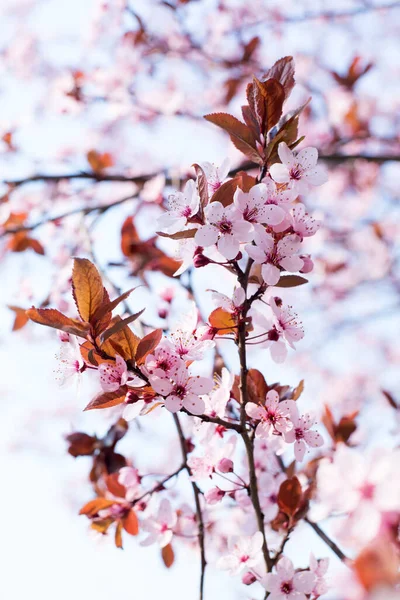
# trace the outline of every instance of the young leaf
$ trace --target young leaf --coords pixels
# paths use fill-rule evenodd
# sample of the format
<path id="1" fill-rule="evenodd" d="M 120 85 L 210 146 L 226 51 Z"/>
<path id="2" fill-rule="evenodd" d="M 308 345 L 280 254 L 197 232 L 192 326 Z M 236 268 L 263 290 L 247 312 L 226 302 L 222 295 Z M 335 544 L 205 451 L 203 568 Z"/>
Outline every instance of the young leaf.
<path id="1" fill-rule="evenodd" d="M 57 310 L 55 309 L 37 309 L 33 307 L 25 312 L 28 318 L 37 323 L 63 331 L 79 337 L 86 338 L 89 330 L 88 325 L 79 321 L 67 317 Z"/>
<path id="2" fill-rule="evenodd" d="M 293 516 L 300 504 L 302 496 L 302 491 L 301 484 L 296 476 L 286 480 L 281 484 L 278 495 L 278 504 L 281 510 L 286 513 L 289 517 Z"/>
<path id="3" fill-rule="evenodd" d="M 231 139 L 236 148 L 258 164 L 261 164 L 262 160 L 257 150 L 256 144 L 256 140 L 252 131 L 243 123 L 233 116 L 226 113 L 214 113 L 205 116 L 204 118 L 210 122 L 220 127 L 229 133 Z"/>
<path id="4" fill-rule="evenodd" d="M 118 548 L 123 549 L 122 536 L 122 522 L 118 522 L 116 527 L 115 534 L 115 546 Z"/>
<path id="5" fill-rule="evenodd" d="M 204 171 L 199 164 L 196 163 L 192 165 L 195 170 L 197 179 L 197 185 L 198 193 L 200 198 L 200 202 L 202 209 L 207 205 L 209 200 L 208 191 L 208 184 L 206 176 Z"/>
<path id="6" fill-rule="evenodd" d="M 96 409 L 101 409 L 113 407 L 123 403 L 125 399 L 126 394 L 128 390 L 127 386 L 121 386 L 119 389 L 113 392 L 107 392 L 101 393 L 96 396 L 89 403 L 84 410 L 85 411 Z"/>
<path id="7" fill-rule="evenodd" d="M 164 564 L 167 568 L 169 568 L 173 565 L 174 561 L 174 552 L 171 544 L 168 544 L 162 548 L 162 557 Z"/>
<path id="8" fill-rule="evenodd" d="M 96 515 L 100 510 L 106 509 L 110 507 L 114 504 L 114 501 L 101 497 L 97 497 L 84 505 L 79 511 L 79 515 L 85 515 L 89 517 Z"/>
<path id="9" fill-rule="evenodd" d="M 24 309 L 20 307 L 12 305 L 8 305 L 8 308 L 11 310 L 15 313 L 15 317 L 12 329 L 12 331 L 16 331 L 24 327 L 29 320 L 29 318 L 27 314 L 26 313 L 26 309 Z"/>
<path id="10" fill-rule="evenodd" d="M 72 276 L 72 287 L 74 299 L 79 313 L 83 321 L 90 322 L 97 311 L 103 303 L 104 291 L 103 284 L 99 273 L 95 266 L 87 259 L 75 258 Z"/>
<path id="11" fill-rule="evenodd" d="M 100 335 L 101 342 L 102 344 L 108 339 L 115 334 L 122 330 L 128 325 L 138 319 L 145 310 L 146 309 L 142 309 L 142 310 L 124 319 L 118 320 L 108 329 Z"/>
<path id="12" fill-rule="evenodd" d="M 138 345 L 136 353 L 136 360 L 137 364 L 142 364 L 144 361 L 147 355 L 151 353 L 156 347 L 159 343 L 162 337 L 162 329 L 156 329 L 145 336 L 141 339 Z"/>
<path id="13" fill-rule="evenodd" d="M 266 136 L 267 132 L 278 122 L 282 114 L 283 105 L 285 97 L 283 86 L 275 79 L 270 79 L 265 82 L 261 82 L 256 78 L 254 78 L 254 85 L 256 85 L 262 95 L 264 102 L 264 117 L 262 133 Z"/>
<path id="14" fill-rule="evenodd" d="M 266 72 L 262 78 L 263 81 L 273 78 L 279 81 L 283 87 L 285 95 L 285 100 L 288 98 L 295 84 L 294 73 L 295 73 L 294 62 L 293 57 L 287 56 L 280 59 Z"/>
<path id="15" fill-rule="evenodd" d="M 218 330 L 218 335 L 226 335 L 236 330 L 237 324 L 231 313 L 220 307 L 211 312 L 209 318 L 209 322 L 212 327 Z"/>
<path id="16" fill-rule="evenodd" d="M 94 322 L 100 321 L 107 313 L 111 313 L 117 305 L 126 300 L 129 296 L 137 287 L 135 287 L 125 292 L 118 297 L 112 301 L 109 300 L 105 302 L 103 301 L 102 305 L 100 306 L 94 314 L 92 320 Z"/>
<path id="17" fill-rule="evenodd" d="M 125 326 L 125 327 L 112 335 L 103 343 L 101 347 L 104 352 L 113 357 L 118 354 L 126 360 L 134 360 L 136 352 L 140 339 L 138 336 L 133 333 L 129 326 Z M 118 316 L 114 318 L 113 322 L 120 322 L 121 318 Z"/>
<path id="18" fill-rule="evenodd" d="M 308 280 L 300 276 L 296 275 L 285 275 L 280 277 L 280 279 L 276 285 L 275 283 L 275 287 L 279 287 L 286 288 L 296 287 L 308 283 Z"/>
<path id="19" fill-rule="evenodd" d="M 194 228 L 177 232 L 173 234 L 169 234 L 162 232 L 156 232 L 158 236 L 164 237 L 175 240 L 185 239 L 192 238 L 194 237 L 198 229 Z"/>
<path id="20" fill-rule="evenodd" d="M 128 513 L 127 516 L 122 519 L 123 528 L 127 531 L 130 535 L 135 536 L 138 534 L 139 530 L 139 526 L 138 519 L 136 513 L 132 508 Z"/>
<path id="21" fill-rule="evenodd" d="M 292 399 L 296 401 L 301 395 L 304 390 L 304 380 L 301 380 L 298 385 L 294 390 L 293 392 Z"/>

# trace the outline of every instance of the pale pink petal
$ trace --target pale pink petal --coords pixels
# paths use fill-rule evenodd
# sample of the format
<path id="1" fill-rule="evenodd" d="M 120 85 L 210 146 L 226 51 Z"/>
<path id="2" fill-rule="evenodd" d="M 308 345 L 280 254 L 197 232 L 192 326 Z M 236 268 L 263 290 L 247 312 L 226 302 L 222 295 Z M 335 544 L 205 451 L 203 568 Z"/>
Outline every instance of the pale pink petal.
<path id="1" fill-rule="evenodd" d="M 281 162 L 287 166 L 291 167 L 297 163 L 297 160 L 294 154 L 285 142 L 281 142 L 278 147 L 278 154 L 281 161 Z"/>
<path id="2" fill-rule="evenodd" d="M 246 245 L 245 248 L 246 252 L 248 253 L 249 257 L 253 259 L 256 264 L 262 264 L 264 261 L 266 257 L 265 258 L 265 253 L 260 247 L 252 245 Z"/>
<path id="3" fill-rule="evenodd" d="M 233 224 L 232 230 L 235 237 L 237 237 L 240 242 L 250 242 L 253 238 L 253 228 L 252 224 L 246 221 L 242 220 L 236 220 Z"/>
<path id="4" fill-rule="evenodd" d="M 301 461 L 303 460 L 306 450 L 306 445 L 304 441 L 302 440 L 297 440 L 294 445 L 294 452 L 296 460 Z"/>
<path id="5" fill-rule="evenodd" d="M 183 403 L 182 399 L 175 395 L 169 395 L 165 400 L 165 406 L 169 411 L 174 413 L 179 411 L 182 407 Z"/>
<path id="6" fill-rule="evenodd" d="M 266 407 L 275 409 L 278 407 L 279 401 L 279 395 L 276 390 L 270 390 L 266 395 Z"/>
<path id="7" fill-rule="evenodd" d="M 250 417 L 256 420 L 262 419 L 265 414 L 265 409 L 262 407 L 258 405 L 253 402 L 250 402 L 245 405 L 246 414 Z"/>
<path id="8" fill-rule="evenodd" d="M 216 243 L 218 239 L 218 229 L 212 225 L 207 224 L 200 227 L 197 231 L 194 238 L 195 244 L 202 247 L 208 247 Z"/>
<path id="9" fill-rule="evenodd" d="M 304 170 L 308 170 L 316 166 L 318 158 L 318 152 L 316 148 L 312 147 L 302 149 L 296 156 L 296 161 Z"/>
<path id="10" fill-rule="evenodd" d="M 323 437 L 317 432 L 312 430 L 310 431 L 306 431 L 304 434 L 304 438 L 308 445 L 312 447 L 320 447 L 322 446 L 324 442 Z"/>
<path id="11" fill-rule="evenodd" d="M 291 272 L 295 272 L 300 271 L 302 267 L 303 269 L 304 263 L 304 261 L 298 256 L 288 256 L 290 257 L 285 257 L 279 261 L 279 263 L 286 271 Z"/>
<path id="12" fill-rule="evenodd" d="M 130 421 L 134 419 L 138 416 L 139 416 L 141 411 L 144 407 L 145 406 L 145 402 L 143 400 L 139 400 L 139 401 L 132 403 L 126 405 L 124 409 L 122 414 L 123 418 L 127 421 Z"/>
<path id="13" fill-rule="evenodd" d="M 307 171 L 303 176 L 307 183 L 317 186 L 324 184 L 328 181 L 328 174 L 325 168 L 319 166 L 314 169 Z"/>
<path id="14" fill-rule="evenodd" d="M 262 223 L 266 223 L 272 226 L 275 226 L 281 223 L 284 219 L 286 214 L 283 209 L 273 204 L 270 204 L 263 207 L 259 212 L 260 216 L 258 220 Z"/>
<path id="15" fill-rule="evenodd" d="M 316 578 L 314 574 L 308 571 L 304 571 L 295 574 L 293 578 L 293 583 L 296 591 L 302 592 L 306 594 L 311 594 L 316 580 Z"/>
<path id="16" fill-rule="evenodd" d="M 173 389 L 173 385 L 170 381 L 166 379 L 156 378 L 150 378 L 150 381 L 153 388 L 156 393 L 161 395 L 164 396 L 168 395 L 172 390 Z"/>
<path id="17" fill-rule="evenodd" d="M 214 381 L 210 378 L 198 376 L 194 376 L 189 379 L 188 383 L 187 388 L 190 392 L 201 395 L 201 394 L 205 394 L 210 393 L 214 386 Z"/>
<path id="18" fill-rule="evenodd" d="M 205 213 L 207 220 L 211 223 L 217 223 L 222 220 L 225 210 L 222 204 L 218 202 L 211 202 L 205 209 Z"/>
<path id="19" fill-rule="evenodd" d="M 195 415 L 200 415 L 204 413 L 205 409 L 205 404 L 204 400 L 195 394 L 190 393 L 185 396 L 183 403 L 183 406 L 191 413 Z"/>
<path id="20" fill-rule="evenodd" d="M 292 561 L 288 558 L 286 557 L 282 557 L 277 564 L 276 570 L 277 569 L 278 576 L 283 580 L 291 580 L 294 574 L 294 569 Z"/>
<path id="21" fill-rule="evenodd" d="M 278 183 L 286 183 L 290 181 L 290 177 L 288 168 L 284 165 L 283 164 L 275 163 L 270 168 L 270 174 L 273 179 Z"/>
<path id="22" fill-rule="evenodd" d="M 242 305 L 244 302 L 246 298 L 246 294 L 243 288 L 241 287 L 237 287 L 234 292 L 232 299 L 234 306 L 238 307 Z"/>
<path id="23" fill-rule="evenodd" d="M 272 286 L 276 285 L 279 281 L 281 272 L 280 271 L 277 267 L 269 263 L 262 265 L 262 276 L 265 283 Z"/>
<path id="24" fill-rule="evenodd" d="M 284 343 L 279 341 L 271 344 L 270 349 L 271 356 L 273 360 L 277 363 L 283 363 L 287 355 L 287 349 Z"/>
<path id="25" fill-rule="evenodd" d="M 157 218 L 157 223 L 158 229 L 167 233 L 172 234 L 182 230 L 185 226 L 187 222 L 186 217 L 183 217 L 174 213 L 166 213 Z"/>
<path id="26" fill-rule="evenodd" d="M 239 252 L 239 243 L 233 235 L 223 235 L 218 242 L 217 246 L 220 253 L 228 260 L 232 260 L 236 257 Z"/>

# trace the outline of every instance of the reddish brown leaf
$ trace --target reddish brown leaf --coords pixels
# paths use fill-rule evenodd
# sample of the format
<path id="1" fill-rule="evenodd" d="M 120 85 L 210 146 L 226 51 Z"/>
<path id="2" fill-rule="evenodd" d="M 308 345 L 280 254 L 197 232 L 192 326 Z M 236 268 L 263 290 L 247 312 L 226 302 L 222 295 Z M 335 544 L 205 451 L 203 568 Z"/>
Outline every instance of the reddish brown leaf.
<path id="1" fill-rule="evenodd" d="M 211 312 L 209 318 L 209 322 L 212 327 L 218 330 L 218 335 L 226 335 L 237 329 L 237 324 L 232 314 L 220 307 Z"/>
<path id="2" fill-rule="evenodd" d="M 169 568 L 173 565 L 174 561 L 174 552 L 171 544 L 166 545 L 168 546 L 163 547 L 161 552 L 162 554 L 162 559 L 166 567 Z"/>
<path id="3" fill-rule="evenodd" d="M 192 238 L 194 237 L 198 229 L 194 228 L 182 231 L 177 232 L 173 234 L 170 234 L 162 232 L 157 232 L 157 235 L 171 239 L 176 240 Z"/>
<path id="4" fill-rule="evenodd" d="M 15 317 L 12 329 L 14 331 L 16 331 L 23 328 L 29 320 L 29 318 L 27 314 L 26 315 L 26 310 L 17 306 L 12 305 L 8 305 L 8 308 L 13 311 L 14 311 L 15 315 Z"/>
<path id="5" fill-rule="evenodd" d="M 90 150 L 87 154 L 87 158 L 88 162 L 93 170 L 97 173 L 101 173 L 105 169 L 114 165 L 113 156 L 109 153 L 100 153 L 95 150 Z"/>
<path id="6" fill-rule="evenodd" d="M 392 588 L 399 580 L 399 570 L 400 564 L 398 551 L 393 543 L 389 539 L 385 539 L 383 536 L 377 539 L 363 550 L 355 559 L 353 563 L 353 568 L 357 577 L 361 584 L 367 591 L 371 591 L 379 587 L 386 588 Z"/>
<path id="7" fill-rule="evenodd" d="M 123 548 L 122 535 L 122 523 L 120 522 L 118 522 L 116 527 L 115 534 L 115 545 L 116 547 L 121 549 Z"/>
<path id="8" fill-rule="evenodd" d="M 294 390 L 293 392 L 292 399 L 296 401 L 301 395 L 304 390 L 304 380 L 301 380 L 298 385 Z"/>
<path id="9" fill-rule="evenodd" d="M 131 323 L 138 319 L 143 313 L 146 309 L 142 309 L 142 310 L 124 319 L 117 320 L 111 327 L 101 334 L 100 338 L 102 344 L 112 336 L 118 333 L 123 330 Z"/>
<path id="10" fill-rule="evenodd" d="M 391 407 L 397 410 L 399 407 L 394 397 L 389 391 L 385 390 L 381 390 L 384 396 L 385 396 Z"/>
<path id="11" fill-rule="evenodd" d="M 92 500 L 87 503 L 80 509 L 79 514 L 89 516 L 87 517 L 92 517 L 97 514 L 101 510 L 103 510 L 112 506 L 116 502 L 105 498 L 99 497 Z"/>
<path id="12" fill-rule="evenodd" d="M 75 432 L 65 437 L 68 442 L 69 442 L 69 446 L 68 450 L 69 454 L 75 457 L 80 456 L 87 456 L 92 455 L 95 449 L 96 444 L 98 440 L 95 436 L 89 436 L 88 434 L 81 432 Z"/>
<path id="13" fill-rule="evenodd" d="M 16 233 L 8 240 L 7 247 L 10 251 L 19 253 L 24 251 L 28 249 L 32 249 L 36 253 L 40 255 L 44 255 L 44 249 L 42 245 L 39 241 L 28 236 L 27 231 L 21 231 Z"/>
<path id="14" fill-rule="evenodd" d="M 279 81 L 283 87 L 285 95 L 285 99 L 288 98 L 295 84 L 294 73 L 295 73 L 293 57 L 287 56 L 280 59 L 266 72 L 262 78 L 263 81 L 273 78 Z"/>
<path id="15" fill-rule="evenodd" d="M 119 474 L 118 472 L 105 476 L 105 480 L 108 491 L 116 497 L 125 498 L 126 492 L 126 488 L 118 482 Z"/>
<path id="16" fill-rule="evenodd" d="M 298 478 L 294 476 L 291 478 L 286 480 L 281 484 L 278 495 L 278 504 L 281 510 L 285 513 L 291 518 L 295 513 L 300 504 L 302 496 L 302 488 Z"/>
<path id="17" fill-rule="evenodd" d="M 265 82 L 261 82 L 256 78 L 254 78 L 253 86 L 255 86 L 254 94 L 257 94 L 257 90 L 261 93 L 262 99 L 264 106 L 263 109 L 263 118 L 260 124 L 262 133 L 266 135 L 279 120 L 282 114 L 283 103 L 285 99 L 285 93 L 282 85 L 275 79 L 269 79 Z"/>
<path id="18" fill-rule="evenodd" d="M 283 275 L 278 282 L 275 286 L 276 287 L 288 288 L 295 287 L 308 283 L 308 280 L 300 276 L 296 275 Z"/>
<path id="19" fill-rule="evenodd" d="M 113 392 L 109 392 L 101 393 L 93 398 L 85 408 L 84 411 L 96 409 L 101 409 L 113 407 L 123 403 L 125 399 L 126 394 L 128 390 L 127 386 L 121 386 L 119 389 Z"/>
<path id="20" fill-rule="evenodd" d="M 122 519 L 123 528 L 127 531 L 130 535 L 135 536 L 138 534 L 139 530 L 139 526 L 138 519 L 136 513 L 132 508 L 128 513 L 127 516 Z"/>
<path id="21" fill-rule="evenodd" d="M 28 318 L 37 323 L 60 330 L 81 337 L 86 338 L 88 332 L 88 328 L 87 324 L 81 322 L 67 317 L 57 310 L 55 309 L 37 309 L 33 307 L 25 312 Z"/>
<path id="22" fill-rule="evenodd" d="M 117 353 L 126 360 L 130 360 L 134 359 L 140 339 L 138 336 L 133 333 L 129 326 L 125 326 L 125 327 L 116 332 L 103 343 L 101 347 L 108 355 L 114 357 Z M 113 319 L 113 322 L 118 322 L 122 319 L 118 316 Z"/>
<path id="23" fill-rule="evenodd" d="M 75 258 L 72 276 L 72 286 L 74 299 L 79 313 L 83 321 L 89 322 L 103 303 L 104 291 L 103 285 L 100 274 L 94 265 L 87 259 Z"/>
<path id="24" fill-rule="evenodd" d="M 136 360 L 137 364 L 142 364 L 144 361 L 147 355 L 151 353 L 156 347 L 159 343 L 162 337 L 162 329 L 156 329 L 145 336 L 141 339 L 138 345 L 136 353 Z"/>
<path id="25" fill-rule="evenodd" d="M 260 44 L 260 40 L 259 36 L 254 36 L 244 47 L 244 48 L 242 60 L 244 62 L 248 62 Z"/>
<path id="26" fill-rule="evenodd" d="M 226 113 L 214 113 L 205 116 L 204 118 L 208 121 L 213 123 L 228 132 L 235 147 L 256 163 L 261 164 L 262 160 L 256 148 L 256 141 L 253 132 L 243 123 L 233 116 Z"/>
<path id="27" fill-rule="evenodd" d="M 198 192 L 200 199 L 200 203 L 202 210 L 207 205 L 209 200 L 208 189 L 208 184 L 206 176 L 203 169 L 199 164 L 196 163 L 192 165 L 195 170 L 197 179 L 197 186 Z"/>

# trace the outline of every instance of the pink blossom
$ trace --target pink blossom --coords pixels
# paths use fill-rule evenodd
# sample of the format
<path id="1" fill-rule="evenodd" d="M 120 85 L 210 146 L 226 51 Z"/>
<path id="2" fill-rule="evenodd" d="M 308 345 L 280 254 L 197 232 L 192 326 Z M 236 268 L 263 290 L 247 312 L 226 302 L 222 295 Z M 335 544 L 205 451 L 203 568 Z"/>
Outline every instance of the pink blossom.
<path id="1" fill-rule="evenodd" d="M 203 414 L 205 407 L 204 401 L 200 396 L 211 391 L 213 384 L 212 379 L 198 376 L 190 377 L 187 369 L 184 365 L 176 368 L 172 374 L 170 379 L 151 377 L 151 384 L 155 392 L 164 398 L 164 402 L 167 409 L 174 413 L 184 408 L 191 413 L 196 415 Z"/>
<path id="2" fill-rule="evenodd" d="M 205 494 L 204 497 L 207 504 L 213 505 L 219 503 L 224 497 L 226 493 L 226 492 L 217 487 L 212 487 L 214 488 L 210 488 Z"/>
<path id="3" fill-rule="evenodd" d="M 296 460 L 301 461 L 303 460 L 308 445 L 309 446 L 315 448 L 323 445 L 323 437 L 316 431 L 310 429 L 315 423 L 309 414 L 299 415 L 297 407 L 295 404 L 295 408 L 292 412 L 291 419 L 293 426 L 291 430 L 284 432 L 284 438 L 287 443 L 294 443 L 294 451 Z"/>
<path id="4" fill-rule="evenodd" d="M 230 459 L 233 455 L 236 447 L 236 437 L 231 436 L 223 446 L 211 443 L 206 446 L 206 450 L 204 455 L 199 457 L 193 455 L 189 457 L 188 464 L 192 472 L 192 479 L 196 481 L 207 478 L 212 476 L 215 471 L 217 466 L 222 459 L 226 458 Z"/>
<path id="5" fill-rule="evenodd" d="M 219 202 L 211 202 L 205 209 L 205 214 L 207 223 L 201 226 L 196 233 L 194 240 L 197 245 L 203 247 L 208 247 L 217 244 L 218 251 L 228 260 L 234 260 L 239 252 L 239 244 L 242 242 L 249 242 L 252 238 L 252 225 L 243 219 L 241 213 L 232 205 L 225 207 Z"/>
<path id="6" fill-rule="evenodd" d="M 171 542 L 173 535 L 173 530 L 177 523 L 177 518 L 176 511 L 173 510 L 169 501 L 168 499 L 163 498 L 160 504 L 157 514 L 142 521 L 140 528 L 149 534 L 141 543 L 142 546 L 147 546 L 157 542 L 162 549 Z"/>
<path id="7" fill-rule="evenodd" d="M 292 152 L 285 142 L 281 142 L 278 147 L 278 153 L 281 160 L 282 164 L 276 163 L 270 167 L 270 176 L 278 183 L 287 183 L 292 190 L 298 194 L 303 194 L 307 192 L 311 185 L 318 186 L 323 184 L 328 180 L 326 171 L 323 167 L 317 166 L 318 152 L 316 148 L 310 147 L 304 149 L 297 153 Z"/>
<path id="8" fill-rule="evenodd" d="M 246 295 L 244 289 L 241 287 L 237 287 L 233 293 L 232 298 L 230 298 L 224 294 L 221 293 L 214 290 L 212 290 L 212 299 L 217 307 L 221 307 L 228 312 L 234 314 L 238 314 L 244 303 L 246 299 Z"/>
<path id="9" fill-rule="evenodd" d="M 255 227 L 254 241 L 255 245 L 245 245 L 246 251 L 256 264 L 262 264 L 261 272 L 264 282 L 268 285 L 276 285 L 279 281 L 281 272 L 279 267 L 287 271 L 292 272 L 299 271 L 303 266 L 303 261 L 300 257 L 295 255 L 299 250 L 301 241 L 299 237 L 294 234 L 286 236 L 276 244 L 273 236 L 265 231 L 262 226 Z"/>
<path id="10" fill-rule="evenodd" d="M 82 357 L 79 344 L 77 340 L 76 336 L 70 335 L 68 341 L 63 341 L 59 354 L 55 356 L 59 361 L 59 366 L 56 372 L 56 378 L 60 386 L 68 385 L 76 378 L 77 382 L 79 383 L 80 376 L 85 367 L 85 363 Z"/>
<path id="11" fill-rule="evenodd" d="M 315 580 L 315 575 L 309 571 L 295 572 L 293 565 L 290 559 L 283 557 L 278 562 L 276 568 L 277 573 L 269 573 L 263 578 L 262 582 L 266 590 L 270 592 L 269 600 L 306 600 L 307 595 L 311 594 Z"/>
<path id="12" fill-rule="evenodd" d="M 298 316 L 293 310 L 291 306 L 284 307 L 282 304 L 280 299 L 275 297 L 270 299 L 269 304 L 271 307 L 274 314 L 275 320 L 274 324 L 277 332 L 282 335 L 289 345 L 294 349 L 294 342 L 300 341 L 304 336 L 304 331 L 301 323 L 298 318 Z"/>
<path id="13" fill-rule="evenodd" d="M 216 468 L 220 473 L 229 473 L 233 472 L 234 468 L 234 464 L 232 460 L 224 457 L 217 463 Z"/>
<path id="14" fill-rule="evenodd" d="M 161 230 L 171 234 L 176 233 L 184 228 L 187 224 L 188 219 L 193 216 L 198 212 L 200 199 L 199 198 L 195 182 L 192 180 L 188 180 L 184 188 L 183 192 L 176 192 L 168 197 L 169 210 L 158 218 L 158 224 Z"/>
<path id="15" fill-rule="evenodd" d="M 267 187 L 264 183 L 260 183 L 251 188 L 248 193 L 243 192 L 238 186 L 235 192 L 233 200 L 236 207 L 241 214 L 244 220 L 252 224 L 258 223 L 263 224 L 267 224 L 273 226 L 281 223 L 285 215 L 284 210 L 272 203 L 267 204 Z"/>
<path id="16" fill-rule="evenodd" d="M 312 594 L 314 598 L 318 598 L 324 594 L 328 591 L 329 587 L 325 579 L 325 576 L 328 570 L 329 564 L 329 559 L 327 558 L 317 560 L 312 553 L 310 556 L 310 571 L 314 574 L 316 579 L 313 587 Z"/>
<path id="17" fill-rule="evenodd" d="M 281 433 L 285 432 L 292 426 L 289 418 L 291 410 L 295 409 L 295 402 L 290 400 L 280 402 L 278 393 L 274 390 L 270 390 L 266 396 L 266 401 L 264 406 L 250 402 L 246 404 L 246 412 L 252 419 L 260 421 L 255 432 L 256 437 L 268 437 L 274 431 Z"/>
<path id="18" fill-rule="evenodd" d="M 197 329 L 198 313 L 194 301 L 185 316 L 181 319 L 179 323 L 170 333 L 170 337 L 164 340 L 162 344 L 164 351 L 169 352 L 186 361 L 195 360 L 201 360 L 206 352 L 214 346 L 215 342 L 210 339 L 201 339 L 203 331 L 199 329 L 199 332 L 197 336 Z"/>
<path id="19" fill-rule="evenodd" d="M 206 161 L 201 164 L 201 166 L 206 176 L 210 195 L 211 194 L 214 194 L 219 188 L 225 180 L 228 175 L 230 168 L 230 161 L 226 158 L 219 167 L 218 167 L 211 163 Z"/>
<path id="20" fill-rule="evenodd" d="M 243 536 L 237 539 L 231 539 L 229 546 L 229 553 L 218 560 L 217 567 L 223 570 L 228 570 L 231 575 L 237 575 L 254 567 L 262 560 L 261 550 L 263 542 L 263 537 L 262 533 L 258 531 L 253 536 L 247 537 Z"/>
<path id="21" fill-rule="evenodd" d="M 321 221 L 316 220 L 309 215 L 306 211 L 305 204 L 299 203 L 295 205 L 292 211 L 292 223 L 291 223 L 293 231 L 302 239 L 305 237 L 311 237 L 317 232 L 321 225 Z"/>
<path id="22" fill-rule="evenodd" d="M 116 355 L 115 360 L 115 364 L 108 363 L 103 363 L 98 367 L 98 371 L 100 379 L 101 388 L 106 392 L 112 392 L 117 390 L 125 384 L 139 387 L 143 386 L 145 382 L 143 379 L 128 372 L 127 366 L 125 361 L 121 356 Z"/>
<path id="23" fill-rule="evenodd" d="M 141 478 L 140 478 L 138 470 L 132 467 L 124 467 L 119 470 L 118 482 L 126 488 L 125 498 L 130 502 L 132 501 L 140 495 L 140 484 Z"/>
<path id="24" fill-rule="evenodd" d="M 265 520 L 270 521 L 276 517 L 279 511 L 277 499 L 281 483 L 287 479 L 284 473 L 280 473 L 274 474 L 268 471 L 259 473 L 258 478 L 258 486 L 260 498 L 260 502 L 263 512 Z"/>
<path id="25" fill-rule="evenodd" d="M 156 348 L 153 354 L 148 355 L 145 360 L 145 365 L 146 371 L 149 376 L 154 376 L 160 378 L 168 378 L 173 370 L 184 363 L 176 353 L 172 351 L 170 344 L 169 345 L 164 338 Z"/>
<path id="26" fill-rule="evenodd" d="M 280 208 L 282 212 L 284 217 L 288 214 L 291 204 L 297 195 L 290 189 L 278 188 L 275 182 L 271 178 L 267 177 L 262 182 L 266 189 L 265 202 L 266 205 L 274 205 Z"/>

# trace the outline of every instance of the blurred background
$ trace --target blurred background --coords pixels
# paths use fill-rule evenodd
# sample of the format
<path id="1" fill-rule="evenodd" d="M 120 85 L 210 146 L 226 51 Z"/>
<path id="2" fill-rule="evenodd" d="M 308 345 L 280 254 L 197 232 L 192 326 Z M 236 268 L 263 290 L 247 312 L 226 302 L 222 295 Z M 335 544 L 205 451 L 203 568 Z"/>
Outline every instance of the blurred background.
<path id="1" fill-rule="evenodd" d="M 253 74 L 261 76 L 280 56 L 294 55 L 297 84 L 287 109 L 313 98 L 300 120 L 300 134 L 306 136 L 304 144 L 316 147 L 329 170 L 329 183 L 307 196 L 307 207 L 325 222 L 320 232 L 306 244 L 316 263 L 307 287 L 284 293 L 304 322 L 306 336 L 283 366 L 274 365 L 266 354 L 254 353 L 251 361 L 269 380 L 295 385 L 306 379 L 305 402 L 318 414 L 328 404 L 336 420 L 364 409 L 352 435 L 359 444 L 385 444 L 393 427 L 398 390 L 400 303 L 399 239 L 400 117 L 400 2 L 349 0 L 252 0 L 170 0 L 111 0 L 2 0 L 0 10 L 0 181 L 0 301 L 0 449 L 3 469 L 1 546 L 6 558 L 2 584 L 7 599 L 18 600 L 26 596 L 65 599 L 120 597 L 194 599 L 197 591 L 190 586 L 199 566 L 184 556 L 167 572 L 156 550 L 128 542 L 124 552 L 115 549 L 110 540 L 92 539 L 78 510 L 92 495 L 87 481 L 88 462 L 69 457 L 64 436 L 74 430 L 104 433 L 112 420 L 111 415 L 80 412 L 95 391 L 94 383 L 86 379 L 78 388 L 60 389 L 57 384 L 59 341 L 56 334 L 25 322 L 23 310 L 33 304 L 74 311 L 69 289 L 72 255 L 87 256 L 99 264 L 111 290 L 127 289 L 144 280 L 148 283 L 128 301 L 134 311 L 147 305 L 146 322 L 162 327 L 160 290 L 178 285 L 170 278 L 172 246 L 163 241 L 157 256 L 120 235 L 125 220 L 132 216 L 141 241 L 152 239 L 163 196 L 193 175 L 189 165 L 207 160 L 220 165 L 227 156 L 235 168 L 243 161 L 226 136 L 201 117 L 209 112 L 224 111 L 240 116 L 246 85 Z M 211 597 L 220 598 L 220 585 L 224 584 L 224 597 L 243 598 L 244 591 L 229 578 L 211 570 L 207 584 Z M 211 286 L 200 270 L 193 275 L 193 287 L 203 308 L 212 307 L 204 291 L 209 286 L 229 292 L 231 281 L 216 276 Z M 330 555 L 319 539 L 308 533 L 310 547 L 321 556 Z M 152 461 L 157 429 L 146 446 L 136 449 Z M 150 261 L 163 265 L 164 275 L 151 272 Z M 170 318 L 175 318 L 182 308 L 178 297 Z M 236 362 L 221 348 L 232 370 Z M 299 550 L 294 541 L 288 555 Z"/>

